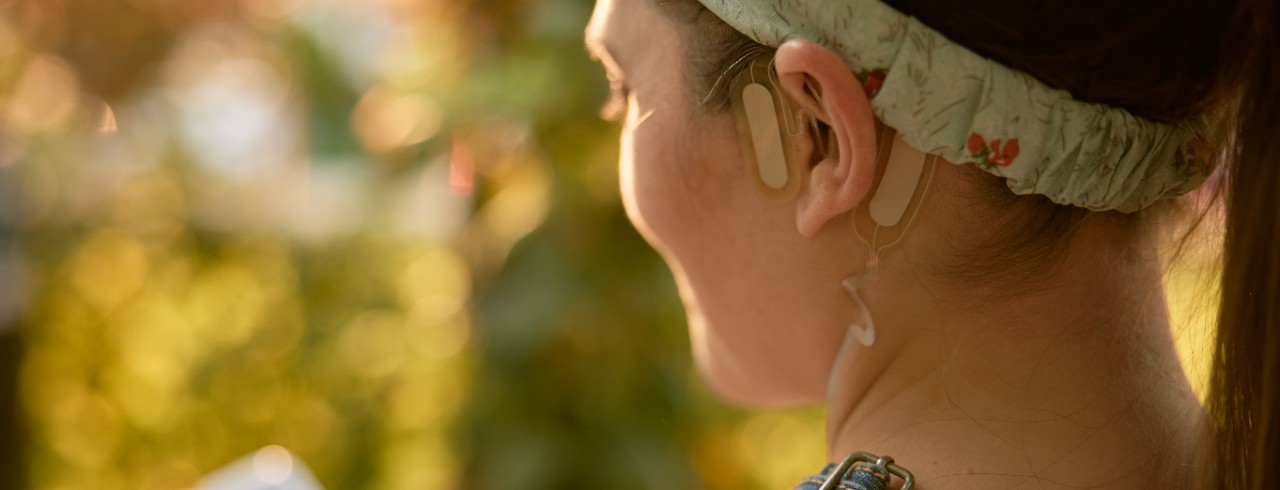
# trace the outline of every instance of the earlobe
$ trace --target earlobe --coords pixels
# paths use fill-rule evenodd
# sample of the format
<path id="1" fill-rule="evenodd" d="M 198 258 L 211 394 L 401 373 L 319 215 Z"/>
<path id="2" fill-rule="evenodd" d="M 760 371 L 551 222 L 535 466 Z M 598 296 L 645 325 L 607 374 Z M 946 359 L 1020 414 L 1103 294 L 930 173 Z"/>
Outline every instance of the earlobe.
<path id="1" fill-rule="evenodd" d="M 874 115 L 864 91 L 850 68 L 833 52 L 811 41 L 794 38 L 780 46 L 776 55 L 775 64 L 781 88 L 792 100 L 809 111 L 830 128 L 835 151 L 821 157 L 809 172 L 796 204 L 797 228 L 801 235 L 808 237 L 816 235 L 833 219 L 856 208 L 869 194 L 875 175 L 877 147 Z M 818 151 L 815 145 L 805 145 L 812 151 Z"/>

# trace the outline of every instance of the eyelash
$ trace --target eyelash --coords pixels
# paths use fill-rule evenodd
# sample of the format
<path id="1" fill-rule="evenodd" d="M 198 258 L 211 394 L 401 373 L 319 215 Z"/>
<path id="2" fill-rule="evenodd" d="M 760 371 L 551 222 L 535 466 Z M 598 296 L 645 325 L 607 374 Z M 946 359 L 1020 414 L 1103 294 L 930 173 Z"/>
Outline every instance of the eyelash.
<path id="1" fill-rule="evenodd" d="M 630 88 L 620 78 L 609 75 L 610 93 L 609 98 L 600 110 L 600 118 L 610 121 L 618 121 L 624 116 L 628 107 L 628 101 L 630 94 Z"/>

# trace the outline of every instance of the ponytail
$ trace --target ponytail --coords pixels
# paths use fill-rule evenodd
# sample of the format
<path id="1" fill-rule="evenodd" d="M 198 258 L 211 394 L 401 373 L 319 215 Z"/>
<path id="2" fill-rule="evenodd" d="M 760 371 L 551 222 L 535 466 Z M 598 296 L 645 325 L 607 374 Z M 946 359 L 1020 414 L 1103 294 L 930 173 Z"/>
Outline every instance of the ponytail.
<path id="1" fill-rule="evenodd" d="M 1280 329 L 1280 230 L 1280 36 L 1280 9 L 1273 0 L 1241 0 L 1237 5 L 1236 15 L 1221 56 L 1227 61 L 1224 84 L 1236 86 L 1238 125 L 1228 148 L 1226 233 L 1224 251 L 1222 300 L 1207 402 L 1207 408 L 1215 429 L 1214 469 L 1208 473 L 1211 488 L 1251 490 L 1280 488 Z"/>

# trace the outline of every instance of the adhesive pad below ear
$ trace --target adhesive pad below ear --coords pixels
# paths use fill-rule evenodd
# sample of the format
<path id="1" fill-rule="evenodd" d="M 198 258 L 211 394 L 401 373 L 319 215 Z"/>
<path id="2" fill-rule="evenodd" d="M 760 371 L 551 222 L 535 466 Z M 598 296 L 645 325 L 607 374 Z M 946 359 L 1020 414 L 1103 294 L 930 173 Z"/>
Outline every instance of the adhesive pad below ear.
<path id="1" fill-rule="evenodd" d="M 899 134 L 893 138 L 892 150 L 883 175 L 869 206 L 870 215 L 877 224 L 884 227 L 893 226 L 901 220 L 914 194 L 924 168 L 928 155 L 908 145 Z"/>
<path id="2" fill-rule="evenodd" d="M 787 163 L 773 97 L 769 90 L 759 83 L 751 83 L 742 90 L 742 99 L 753 145 L 760 179 L 766 186 L 775 190 L 784 188 L 788 181 Z"/>

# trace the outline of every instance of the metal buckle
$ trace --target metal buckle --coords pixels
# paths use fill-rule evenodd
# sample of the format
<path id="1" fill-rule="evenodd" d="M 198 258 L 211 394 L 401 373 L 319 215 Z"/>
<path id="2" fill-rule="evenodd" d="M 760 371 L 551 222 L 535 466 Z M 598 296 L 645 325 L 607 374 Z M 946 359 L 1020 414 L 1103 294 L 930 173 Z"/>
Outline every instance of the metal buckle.
<path id="1" fill-rule="evenodd" d="M 853 467 L 856 462 L 869 463 L 884 470 L 889 474 L 896 476 L 902 479 L 904 483 L 900 490 L 910 490 L 914 483 L 914 476 L 906 469 L 894 463 L 893 458 L 888 456 L 881 457 L 865 452 L 860 451 L 851 454 L 835 468 L 818 490 L 836 490 L 844 477 Z"/>

